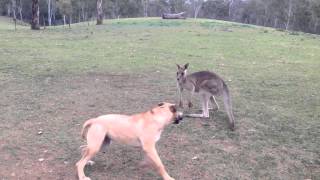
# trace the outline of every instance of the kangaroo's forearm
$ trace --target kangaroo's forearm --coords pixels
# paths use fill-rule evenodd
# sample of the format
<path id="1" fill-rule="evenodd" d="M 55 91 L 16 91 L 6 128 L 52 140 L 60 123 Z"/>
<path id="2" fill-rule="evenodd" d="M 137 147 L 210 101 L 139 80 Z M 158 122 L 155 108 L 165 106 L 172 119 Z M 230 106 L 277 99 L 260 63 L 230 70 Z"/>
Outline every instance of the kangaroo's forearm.
<path id="1" fill-rule="evenodd" d="M 178 88 L 179 100 L 179 107 L 183 107 L 182 98 L 182 94 L 183 88 L 178 84 L 177 83 Z"/>

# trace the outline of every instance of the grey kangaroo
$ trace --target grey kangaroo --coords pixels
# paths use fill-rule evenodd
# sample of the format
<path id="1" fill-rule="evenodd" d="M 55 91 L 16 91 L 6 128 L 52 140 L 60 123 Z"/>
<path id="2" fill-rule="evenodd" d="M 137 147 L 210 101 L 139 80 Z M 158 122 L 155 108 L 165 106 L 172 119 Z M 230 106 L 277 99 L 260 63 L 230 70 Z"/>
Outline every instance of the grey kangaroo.
<path id="1" fill-rule="evenodd" d="M 209 118 L 209 108 L 208 106 L 210 99 L 212 104 L 215 104 L 216 108 L 219 109 L 219 106 L 214 98 L 222 95 L 225 108 L 229 118 L 229 128 L 234 131 L 235 125 L 232 109 L 231 99 L 230 95 L 229 90 L 225 82 L 216 74 L 212 72 L 206 71 L 201 71 L 197 72 L 187 75 L 187 71 L 189 64 L 189 62 L 183 66 L 177 65 L 178 69 L 177 74 L 177 81 L 179 96 L 179 106 L 183 108 L 182 97 L 182 91 L 185 89 L 191 91 L 191 95 L 188 100 L 188 106 L 189 108 L 193 106 L 191 102 L 192 96 L 193 98 L 194 93 L 199 93 L 201 97 L 202 109 L 202 114 L 186 114 L 186 116 L 192 117 Z"/>

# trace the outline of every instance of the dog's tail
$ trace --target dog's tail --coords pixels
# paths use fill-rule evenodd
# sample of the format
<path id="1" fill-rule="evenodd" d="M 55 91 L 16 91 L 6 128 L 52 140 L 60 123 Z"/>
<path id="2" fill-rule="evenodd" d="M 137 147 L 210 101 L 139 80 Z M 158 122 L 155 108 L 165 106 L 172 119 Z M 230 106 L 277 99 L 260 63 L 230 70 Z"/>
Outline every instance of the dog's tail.
<path id="1" fill-rule="evenodd" d="M 90 119 L 86 121 L 83 125 L 82 132 L 81 130 L 81 135 L 83 139 L 86 139 L 86 136 L 88 129 L 91 125 L 95 119 Z"/>

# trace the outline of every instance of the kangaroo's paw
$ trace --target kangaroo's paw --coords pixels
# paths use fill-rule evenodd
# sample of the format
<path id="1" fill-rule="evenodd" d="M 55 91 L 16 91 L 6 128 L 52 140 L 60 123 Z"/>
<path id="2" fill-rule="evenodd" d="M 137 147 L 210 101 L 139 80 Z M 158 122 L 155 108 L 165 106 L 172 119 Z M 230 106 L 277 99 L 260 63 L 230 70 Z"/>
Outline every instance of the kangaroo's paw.
<path id="1" fill-rule="evenodd" d="M 186 117 L 201 118 L 205 117 L 204 116 L 203 114 L 185 114 Z"/>

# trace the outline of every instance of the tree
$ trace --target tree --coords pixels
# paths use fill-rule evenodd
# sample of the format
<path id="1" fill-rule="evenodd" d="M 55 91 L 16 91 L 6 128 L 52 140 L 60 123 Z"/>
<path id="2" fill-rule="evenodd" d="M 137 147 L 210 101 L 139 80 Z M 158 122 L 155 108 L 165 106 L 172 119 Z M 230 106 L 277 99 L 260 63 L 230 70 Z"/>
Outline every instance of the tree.
<path id="1" fill-rule="evenodd" d="M 201 10 L 202 6 L 202 5 L 204 2 L 204 0 L 192 0 L 192 3 L 194 15 L 194 17 L 193 15 L 194 19 L 196 19 L 198 15 L 200 10 Z"/>
<path id="2" fill-rule="evenodd" d="M 103 24 L 103 18 L 104 18 L 102 6 L 103 0 L 97 0 L 97 23 L 95 24 L 99 25 Z"/>
<path id="3" fill-rule="evenodd" d="M 143 0 L 143 9 L 144 17 L 148 17 L 148 10 L 149 4 L 149 0 Z"/>
<path id="4" fill-rule="evenodd" d="M 17 22 L 16 15 L 16 11 L 17 7 L 16 3 L 17 5 L 16 0 L 11 0 L 11 5 L 13 14 L 13 18 L 15 25 L 15 31 L 16 29 L 16 20 Z"/>
<path id="5" fill-rule="evenodd" d="M 19 6 L 17 7 L 19 12 L 20 20 L 23 21 L 22 8 L 22 2 L 23 1 L 19 0 Z"/>
<path id="6" fill-rule="evenodd" d="M 52 25 L 53 24 L 66 24 L 67 20 L 71 24 L 74 18 L 78 19 L 77 22 L 89 20 L 95 18 L 97 19 L 97 24 L 102 24 L 104 17 L 110 18 L 152 16 L 160 16 L 164 13 L 173 13 L 186 12 L 187 16 L 195 18 L 213 18 L 253 24 L 278 28 L 301 31 L 320 34 L 320 0 L 41 0 L 0 0 L 0 15 L 11 17 L 15 19 L 19 18 L 20 20 L 31 21 L 31 26 L 38 28 L 40 23 Z M 39 11 L 43 17 L 39 20 Z M 32 8 L 29 7 L 32 3 Z"/>
<path id="7" fill-rule="evenodd" d="M 227 19 L 228 17 L 228 3 L 223 0 L 218 0 L 212 1 L 213 0 L 204 2 L 202 8 L 201 7 L 202 12 L 202 16 L 206 18 L 224 19 Z"/>
<path id="8" fill-rule="evenodd" d="M 320 1 L 318 0 L 310 0 L 310 5 L 312 20 L 312 22 L 310 26 L 311 27 L 313 32 L 315 33 L 319 32 L 318 29 L 320 21 Z"/>
<path id="9" fill-rule="evenodd" d="M 287 17 L 286 30 L 290 29 L 289 28 L 291 18 L 292 14 L 293 4 L 292 0 L 288 0 L 288 12 Z"/>
<path id="10" fill-rule="evenodd" d="M 233 12 L 232 14 L 233 10 L 234 0 L 229 0 L 228 3 L 228 15 L 230 20 L 234 19 L 233 18 Z"/>
<path id="11" fill-rule="evenodd" d="M 63 17 L 63 22 L 65 23 L 63 23 L 65 26 L 66 22 L 66 17 L 68 17 L 68 21 L 69 27 L 71 26 L 72 16 L 72 7 L 71 0 L 59 0 L 58 3 L 59 1 L 58 7 L 59 5 L 60 12 L 62 13 Z"/>
<path id="12" fill-rule="evenodd" d="M 48 25 L 51 26 L 52 12 L 52 0 L 47 0 L 48 10 L 48 15 L 47 13 L 48 19 Z"/>
<path id="13" fill-rule="evenodd" d="M 31 28 L 33 30 L 38 30 L 40 29 L 39 20 L 39 0 L 32 0 L 32 13 Z"/>

